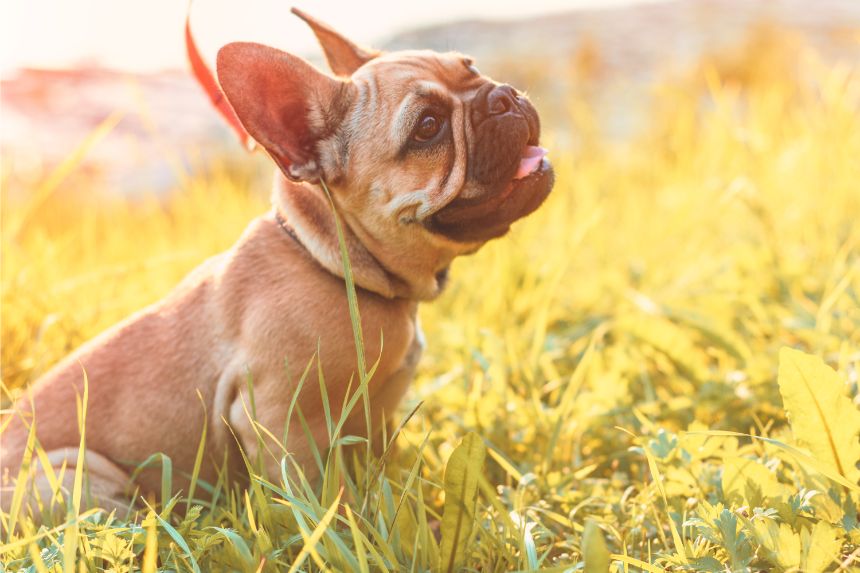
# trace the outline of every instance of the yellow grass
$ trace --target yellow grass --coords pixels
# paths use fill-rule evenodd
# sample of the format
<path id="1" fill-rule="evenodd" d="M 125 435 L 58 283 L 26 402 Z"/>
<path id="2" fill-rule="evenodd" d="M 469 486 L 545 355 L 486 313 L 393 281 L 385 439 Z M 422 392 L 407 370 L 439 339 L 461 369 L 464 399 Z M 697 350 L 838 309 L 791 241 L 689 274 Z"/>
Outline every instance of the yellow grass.
<path id="1" fill-rule="evenodd" d="M 785 445 L 794 444 L 776 381 L 779 348 L 787 345 L 821 356 L 839 372 L 847 394 L 857 405 L 860 332 L 860 68 L 818 60 L 811 52 L 771 39 L 766 51 L 752 43 L 741 57 L 713 58 L 655 90 L 648 128 L 620 145 L 589 135 L 574 149 L 553 145 L 560 135 L 546 128 L 558 183 L 546 204 L 507 237 L 454 264 L 450 288 L 435 302 L 420 309 L 429 345 L 404 411 L 425 400 L 400 437 L 401 457 L 386 478 L 396 500 L 405 491 L 412 506 L 387 527 L 403 532 L 402 542 L 360 531 L 352 511 L 367 530 L 381 526 L 355 507 L 334 520 L 329 499 L 303 537 L 321 539 L 328 526 L 372 570 L 433 567 L 439 553 L 413 540 L 433 538 L 445 461 L 467 431 L 475 430 L 490 451 L 468 564 L 485 572 L 576 564 L 586 517 L 596 518 L 616 562 L 696 569 L 828 570 L 857 563 L 856 491 L 840 486 L 772 443 L 687 431 L 720 430 L 768 436 Z M 84 178 L 65 181 L 25 219 L 30 198 L 4 184 L 2 254 L 2 360 L 4 385 L 12 392 L 31 381 L 72 349 L 122 317 L 161 296 L 201 260 L 232 245 L 249 219 L 267 208 L 264 188 L 248 189 L 248 176 L 215 164 L 192 173 L 186 186 L 163 199 L 125 199 L 120 194 L 91 193 Z M 250 546 L 255 568 L 309 556 L 335 564 L 342 548 L 327 537 L 316 549 L 303 544 L 294 521 L 279 538 L 273 528 L 261 539 L 254 517 L 256 498 L 245 508 L 227 503 L 184 529 L 198 560 L 224 565 L 227 542 L 202 546 L 203 525 L 228 516 Z M 785 488 L 729 496 L 720 480 L 724 465 L 751 459 Z M 121 533 L 136 554 L 130 561 L 142 566 L 146 533 Z M 576 125 L 589 123 L 587 100 L 571 95 L 571 113 Z M 796 562 L 774 550 L 776 539 L 798 550 Z M 171 538 L 161 532 L 161 567 L 172 553 Z M 815 545 L 841 549 L 815 562 Z M 80 555 L 93 564 L 104 558 L 82 545 Z M 424 481 L 407 479 L 417 457 Z M 19 546 L 9 555 L 25 561 L 32 553 Z M 80 533 L 102 539 L 105 530 L 94 526 Z M 731 541 L 731 518 L 746 541 Z M 755 507 L 778 516 L 750 520 Z M 184 570 L 188 563 L 177 558 L 169 564 Z M 779 525 L 771 538 L 768 519 Z"/>

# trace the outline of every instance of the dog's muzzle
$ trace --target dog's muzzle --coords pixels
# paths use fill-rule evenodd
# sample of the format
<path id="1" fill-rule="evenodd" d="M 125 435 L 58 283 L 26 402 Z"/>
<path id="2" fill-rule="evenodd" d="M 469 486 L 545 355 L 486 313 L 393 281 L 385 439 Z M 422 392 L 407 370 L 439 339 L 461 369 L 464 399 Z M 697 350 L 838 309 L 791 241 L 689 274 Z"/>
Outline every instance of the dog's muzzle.
<path id="1" fill-rule="evenodd" d="M 505 234 L 513 222 L 535 210 L 550 192 L 554 180 L 552 168 L 546 157 L 547 151 L 539 146 L 540 132 L 539 117 L 531 102 L 510 86 L 489 83 L 478 91 L 473 101 L 470 117 L 474 139 L 470 147 L 466 183 L 461 194 L 434 215 L 427 225 L 430 230 L 461 242 L 480 242 Z"/>

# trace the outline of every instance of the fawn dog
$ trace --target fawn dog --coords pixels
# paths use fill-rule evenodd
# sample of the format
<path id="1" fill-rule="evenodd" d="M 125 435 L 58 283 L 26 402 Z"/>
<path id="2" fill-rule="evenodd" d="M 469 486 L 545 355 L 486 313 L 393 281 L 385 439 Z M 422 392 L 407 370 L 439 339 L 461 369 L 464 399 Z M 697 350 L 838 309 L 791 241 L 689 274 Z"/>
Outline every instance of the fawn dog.
<path id="1" fill-rule="evenodd" d="M 31 422 L 50 469 L 34 459 L 27 472 L 28 489 L 44 503 L 51 495 L 47 470 L 57 474 L 65 464 L 62 486 L 70 488 L 80 440 L 76 404 L 86 378 L 88 386 L 84 457 L 90 494 L 101 505 L 122 504 L 131 488 L 131 469 L 157 451 L 171 458 L 175 475 L 192 472 L 202 427 L 207 429 L 201 479 L 212 481 L 226 454 L 231 471 L 243 472 L 239 447 L 251 459 L 259 453 L 258 433 L 246 412 L 251 379 L 257 422 L 274 433 L 289 431 L 284 447 L 310 479 L 318 474 L 307 434 L 288 410 L 302 371 L 316 352 L 323 365 L 331 411 L 340 410 L 357 367 L 334 210 L 339 214 L 356 287 L 367 356 L 380 359 L 368 387 L 372 423 L 377 428 L 391 415 L 407 389 L 423 347 L 415 316 L 418 302 L 431 300 L 442 291 L 451 261 L 506 233 L 512 223 L 538 208 L 554 184 L 552 168 L 539 144 L 540 126 L 536 109 L 521 92 L 482 75 L 462 54 L 427 51 L 376 52 L 357 45 L 322 23 L 294 9 L 316 33 L 333 74 L 324 73 L 297 56 L 255 43 L 230 43 L 217 55 L 217 78 L 231 114 L 277 166 L 271 211 L 253 220 L 231 250 L 205 261 L 165 297 L 86 343 L 34 383 L 16 405 L 2 438 L 3 508 L 11 506 L 9 487 L 19 473 Z M 329 446 L 320 387 L 308 383 L 298 397 L 311 436 L 321 448 Z M 158 490 L 160 473 L 148 470 L 138 473 L 133 485 L 143 491 Z M 364 414 L 349 417 L 344 432 L 366 434 Z M 280 457 L 265 455 L 269 475 L 280 474 Z"/>

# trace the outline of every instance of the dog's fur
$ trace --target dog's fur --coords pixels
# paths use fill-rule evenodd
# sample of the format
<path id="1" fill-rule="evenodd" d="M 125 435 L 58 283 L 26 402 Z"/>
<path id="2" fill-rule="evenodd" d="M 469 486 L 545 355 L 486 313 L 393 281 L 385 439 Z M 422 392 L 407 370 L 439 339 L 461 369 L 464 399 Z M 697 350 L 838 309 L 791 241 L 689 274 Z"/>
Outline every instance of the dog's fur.
<path id="1" fill-rule="evenodd" d="M 512 181 L 525 146 L 538 144 L 538 114 L 522 95 L 479 74 L 467 57 L 426 51 L 380 54 L 357 46 L 324 25 L 298 13 L 314 28 L 336 77 L 326 75 L 299 58 L 265 46 L 242 43 L 226 45 L 217 55 L 220 85 L 245 128 L 278 165 L 272 211 L 254 220 L 234 247 L 197 267 L 171 294 L 90 341 L 43 376 L 18 403 L 2 439 L 3 508 L 10 508 L 9 484 L 20 469 L 30 421 L 55 473 L 65 464 L 64 484 L 70 487 L 79 440 L 76 400 L 88 380 L 85 444 L 90 493 L 102 504 L 120 504 L 129 494 L 130 470 L 157 451 L 171 457 L 175 475 L 192 472 L 200 433 L 207 428 L 202 480 L 213 481 L 226 455 L 229 469 L 241 475 L 239 446 L 251 460 L 258 454 L 258 435 L 249 417 L 251 380 L 257 422 L 278 437 L 284 431 L 290 402 L 305 367 L 318 350 L 332 412 L 340 412 L 350 380 L 355 388 L 356 358 L 333 213 L 319 181 L 326 182 L 342 220 L 357 287 L 367 357 L 380 360 L 369 386 L 373 422 L 378 425 L 390 416 L 407 389 L 423 345 L 416 321 L 416 304 L 440 294 L 451 260 L 506 232 L 512 222 L 536 209 L 550 191 L 553 172 L 546 161 L 528 178 Z M 314 439 L 322 447 L 329 447 L 319 384 L 305 384 L 298 401 Z M 286 448 L 312 479 L 317 471 L 298 417 L 293 415 Z M 413 131 L 428 109 L 438 111 L 444 127 L 429 145 L 414 138 Z M 159 471 L 146 470 L 134 480 L 142 492 L 159 488 Z M 49 488 L 44 468 L 31 470 L 35 493 L 45 502 Z M 357 435 L 365 432 L 364 413 L 352 417 L 343 432 Z M 278 455 L 263 455 L 272 476 L 280 474 Z"/>

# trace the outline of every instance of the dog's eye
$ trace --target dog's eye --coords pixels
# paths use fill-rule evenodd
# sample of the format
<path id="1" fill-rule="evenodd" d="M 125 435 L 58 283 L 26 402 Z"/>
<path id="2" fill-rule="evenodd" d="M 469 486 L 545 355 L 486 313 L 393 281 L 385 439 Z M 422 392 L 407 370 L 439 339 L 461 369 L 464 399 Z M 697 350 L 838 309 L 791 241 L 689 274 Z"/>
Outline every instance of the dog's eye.
<path id="1" fill-rule="evenodd" d="M 442 118 L 433 112 L 426 112 L 420 119 L 417 124 L 413 135 L 413 139 L 419 142 L 425 142 L 431 140 L 439 133 L 443 126 L 444 122 Z"/>

